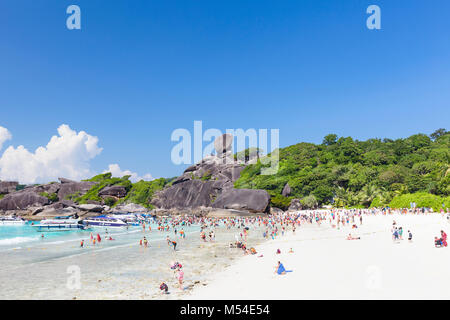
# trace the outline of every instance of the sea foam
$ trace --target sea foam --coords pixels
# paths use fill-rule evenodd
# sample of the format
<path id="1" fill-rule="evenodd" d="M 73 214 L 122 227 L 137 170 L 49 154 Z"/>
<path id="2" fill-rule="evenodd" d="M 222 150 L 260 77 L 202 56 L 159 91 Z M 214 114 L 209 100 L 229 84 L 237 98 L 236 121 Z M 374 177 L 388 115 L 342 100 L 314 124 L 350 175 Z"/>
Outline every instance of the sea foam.
<path id="1" fill-rule="evenodd" d="M 38 238 L 28 237 L 16 237 L 14 238 L 4 239 L 0 239 L 0 246 L 5 245 L 12 245 L 21 243 L 34 241 L 38 240 Z"/>

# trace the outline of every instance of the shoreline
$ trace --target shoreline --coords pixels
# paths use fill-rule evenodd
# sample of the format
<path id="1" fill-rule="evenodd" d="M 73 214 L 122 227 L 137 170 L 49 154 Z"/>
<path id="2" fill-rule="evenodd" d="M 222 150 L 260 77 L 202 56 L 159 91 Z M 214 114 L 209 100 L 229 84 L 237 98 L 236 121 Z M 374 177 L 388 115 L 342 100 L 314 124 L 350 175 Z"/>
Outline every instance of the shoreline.
<path id="1" fill-rule="evenodd" d="M 264 223 L 256 221 L 245 223 L 250 227 L 247 249 L 255 247 L 257 254 L 244 254 L 244 250 L 230 247 L 238 238 L 243 229 L 237 225 L 227 228 L 222 222 L 218 228 L 211 225 L 204 230 L 214 230 L 215 241 L 204 241 L 200 239 L 200 225 L 186 230 L 186 239 L 175 237 L 173 231 L 158 231 L 154 225 L 151 231 L 143 231 L 137 227 L 125 233 L 111 233 L 117 241 L 103 241 L 100 245 L 92 246 L 88 240 L 85 248 L 79 248 L 76 236 L 86 239 L 89 233 L 74 233 L 72 237 L 60 239 L 50 238 L 23 245 L 18 249 L 0 251 L 0 259 L 11 262 L 0 267 L 0 280 L 5 288 L 3 299 L 74 299 L 81 300 L 104 299 L 207 300 L 226 299 L 281 299 L 286 300 L 309 299 L 450 299 L 450 279 L 446 278 L 447 267 L 450 263 L 447 248 L 434 248 L 433 239 L 441 230 L 450 230 L 450 224 L 446 214 L 433 213 L 399 214 L 363 214 L 362 226 L 358 215 L 354 230 L 349 222 L 338 229 L 326 211 L 316 211 L 312 214 L 322 215 L 320 225 L 313 219 L 308 222 L 311 211 L 304 211 L 293 235 L 292 224 L 287 224 L 283 235 L 280 217 L 264 220 L 267 224 L 275 223 L 277 232 L 274 239 L 263 239 L 263 232 L 268 230 Z M 66 268 L 75 265 L 81 268 L 81 288 L 69 290 L 66 286 L 68 276 Z M 404 237 L 410 228 L 414 236 L 412 242 L 403 239 L 397 243 L 392 241 L 391 229 L 394 220 L 404 228 Z M 182 290 L 177 287 L 177 281 L 170 267 L 176 260 L 182 264 L 185 276 Z M 290 273 L 281 276 L 274 273 L 277 261 L 281 261 Z M 178 242 L 177 252 L 166 244 L 166 235 Z M 170 294 L 162 294 L 159 289 L 160 282 L 168 283 Z M 148 238 L 150 246 L 146 249 L 138 244 L 143 235 Z M 362 239 L 353 241 L 345 240 L 349 233 Z M 281 254 L 276 254 L 277 249 L 281 249 Z M 299 217 L 294 213 L 291 218 Z M 291 247 L 294 253 L 288 252 Z"/>

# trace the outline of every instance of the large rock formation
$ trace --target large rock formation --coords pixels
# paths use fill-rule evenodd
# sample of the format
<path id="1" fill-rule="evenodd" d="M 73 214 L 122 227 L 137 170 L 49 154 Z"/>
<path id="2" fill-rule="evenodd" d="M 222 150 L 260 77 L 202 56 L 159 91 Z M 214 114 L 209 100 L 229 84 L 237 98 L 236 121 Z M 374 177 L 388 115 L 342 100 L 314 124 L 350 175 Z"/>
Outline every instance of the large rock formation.
<path id="1" fill-rule="evenodd" d="M 122 204 L 115 207 L 110 210 L 113 213 L 145 213 L 149 210 L 148 209 L 138 204 L 130 203 L 128 204 Z"/>
<path id="2" fill-rule="evenodd" d="M 76 194 L 82 195 L 84 194 L 95 184 L 94 182 L 86 181 L 77 182 L 70 180 L 62 178 L 59 178 L 60 182 L 61 182 L 58 193 L 58 198 L 61 200 L 66 200 L 67 195 Z"/>
<path id="3" fill-rule="evenodd" d="M 99 192 L 99 196 L 111 196 L 121 198 L 125 197 L 127 195 L 127 191 L 125 187 L 121 186 L 109 186 L 104 188 Z"/>
<path id="4" fill-rule="evenodd" d="M 238 189 L 233 189 L 234 183 L 240 176 L 241 171 L 245 168 L 246 164 L 242 161 L 236 161 L 231 154 L 230 149 L 230 139 L 229 135 L 224 135 L 215 141 L 217 156 L 212 155 L 205 158 L 198 164 L 188 167 L 181 176 L 174 180 L 171 186 L 156 193 L 151 203 L 161 209 L 184 209 L 188 208 L 193 209 L 197 209 L 201 207 L 210 207 L 218 209 L 225 209 L 244 210 L 250 212 L 264 212 L 268 208 L 270 197 L 266 191 L 260 190 Z"/>
<path id="5" fill-rule="evenodd" d="M 46 184 L 25 186 L 24 190 L 16 191 L 17 182 L 0 182 L 0 194 L 6 194 L 0 201 L 0 210 L 4 212 L 11 210 L 20 211 L 27 210 L 29 215 L 40 215 L 44 216 L 59 215 L 73 211 L 76 204 L 72 201 L 64 198 L 70 194 L 76 194 L 83 195 L 96 183 L 92 182 L 78 182 L 62 178 L 60 178 L 60 183 L 54 182 Z"/>
<path id="6" fill-rule="evenodd" d="M 214 208 L 218 208 L 240 210 L 246 210 L 250 212 L 265 212 L 267 211 L 270 199 L 270 195 L 264 190 L 244 189 L 234 189 L 221 193 L 217 198 L 212 205 Z"/>
<path id="7" fill-rule="evenodd" d="M 291 193 L 291 189 L 288 183 L 287 182 L 282 191 L 282 195 L 286 197 L 288 197 Z"/>
<path id="8" fill-rule="evenodd" d="M 15 192 L 18 184 L 18 182 L 6 181 L 0 181 L 0 194 L 6 194 L 10 193 Z"/>
<path id="9" fill-rule="evenodd" d="M 292 199 L 290 203 L 290 205 L 288 209 L 288 211 L 297 211 L 302 209 L 302 205 L 299 199 Z"/>
<path id="10" fill-rule="evenodd" d="M 102 205 L 92 204 L 81 204 L 77 206 L 77 208 L 83 211 L 97 212 L 98 213 L 103 211 L 103 207 Z"/>
<path id="11" fill-rule="evenodd" d="M 27 189 L 21 191 L 9 194 L 0 200 L 0 210 L 6 211 L 7 210 L 22 210 L 27 208 L 31 206 L 41 206 L 49 204 L 49 200 L 45 197 L 38 194 L 31 190 L 25 190 Z"/>
<path id="12" fill-rule="evenodd" d="M 174 185 L 157 193 L 152 202 L 152 204 L 160 208 L 168 209 L 175 208 L 196 208 L 202 206 L 210 206 L 214 200 L 222 190 L 224 186 L 224 181 L 211 181 L 191 180 L 187 180 Z"/>

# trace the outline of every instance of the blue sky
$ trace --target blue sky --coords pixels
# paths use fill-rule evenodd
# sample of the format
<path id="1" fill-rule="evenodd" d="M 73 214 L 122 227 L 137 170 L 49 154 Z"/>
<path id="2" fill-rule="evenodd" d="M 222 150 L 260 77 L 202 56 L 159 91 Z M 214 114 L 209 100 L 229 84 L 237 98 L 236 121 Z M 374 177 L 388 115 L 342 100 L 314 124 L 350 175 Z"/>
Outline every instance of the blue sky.
<path id="1" fill-rule="evenodd" d="M 102 152 L 90 161 L 92 171 L 101 172 L 112 163 L 141 174 L 149 172 L 156 178 L 180 175 L 185 166 L 172 165 L 170 154 L 175 143 L 170 141 L 171 132 L 177 128 L 193 129 L 193 120 L 202 120 L 204 129 L 217 128 L 223 131 L 228 128 L 279 128 L 281 147 L 304 141 L 319 143 L 328 132 L 360 139 L 376 137 L 398 138 L 421 132 L 428 134 L 441 127 L 448 128 L 450 92 L 450 2 L 446 0 L 422 1 L 343 0 L 277 1 L 235 0 L 134 1 L 62 0 L 5 0 L 0 3 L 0 125 L 8 129 L 14 137 L 3 147 L 23 145 L 31 151 L 47 143 L 61 124 L 98 137 Z M 81 7 L 82 30 L 66 29 L 66 9 L 71 3 Z M 381 7 L 381 30 L 368 30 L 366 9 L 371 3 Z"/>

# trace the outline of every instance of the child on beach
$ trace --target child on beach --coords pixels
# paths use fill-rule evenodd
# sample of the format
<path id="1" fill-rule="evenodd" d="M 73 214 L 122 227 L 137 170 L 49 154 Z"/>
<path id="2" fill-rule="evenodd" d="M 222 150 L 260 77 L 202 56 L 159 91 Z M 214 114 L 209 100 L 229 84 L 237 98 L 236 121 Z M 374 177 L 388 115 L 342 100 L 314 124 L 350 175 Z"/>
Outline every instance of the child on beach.
<path id="1" fill-rule="evenodd" d="M 412 234 L 410 230 L 408 230 L 408 241 L 411 242 L 412 242 Z"/>
<path id="2" fill-rule="evenodd" d="M 435 247 L 438 248 L 442 247 L 442 243 L 441 239 L 440 239 L 437 237 L 434 238 Z"/>
<path id="3" fill-rule="evenodd" d="M 180 288 L 182 290 L 183 279 L 184 277 L 184 273 L 181 268 L 179 268 L 177 274 L 176 278 L 177 277 Z"/>
<path id="4" fill-rule="evenodd" d="M 159 287 L 163 295 L 164 294 L 168 294 L 168 287 L 166 283 L 162 282 L 160 285 L 160 287 Z"/>

